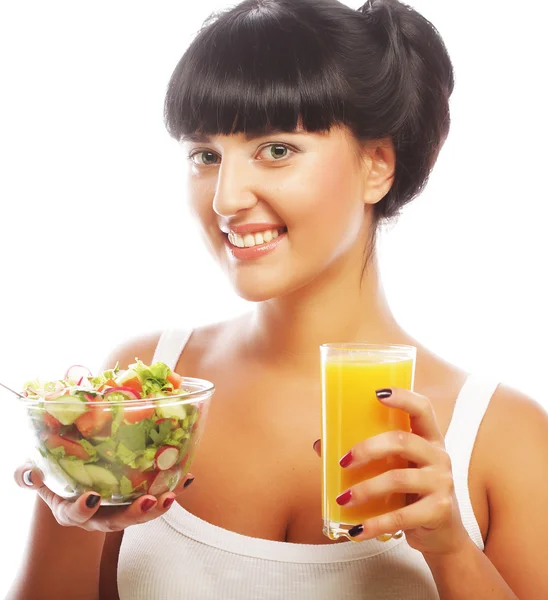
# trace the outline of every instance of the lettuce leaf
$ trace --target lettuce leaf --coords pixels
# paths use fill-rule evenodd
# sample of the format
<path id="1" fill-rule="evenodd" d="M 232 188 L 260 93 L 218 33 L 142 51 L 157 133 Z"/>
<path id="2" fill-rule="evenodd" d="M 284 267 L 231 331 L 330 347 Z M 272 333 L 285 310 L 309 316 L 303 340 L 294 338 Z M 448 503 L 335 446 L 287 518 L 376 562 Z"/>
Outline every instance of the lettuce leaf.
<path id="1" fill-rule="evenodd" d="M 171 432 L 171 423 L 169 419 L 159 424 L 158 431 L 155 428 L 151 428 L 148 433 L 149 436 L 154 444 L 157 446 L 163 443 L 167 439 Z"/>
<path id="2" fill-rule="evenodd" d="M 130 481 L 126 476 L 122 476 L 120 479 L 120 493 L 124 496 L 128 496 L 134 491 Z"/>
<path id="3" fill-rule="evenodd" d="M 166 364 L 162 362 L 157 362 L 150 366 L 146 366 L 143 362 L 136 358 L 136 363 L 128 366 L 135 371 L 139 378 L 143 388 L 143 396 L 156 395 L 166 392 L 170 393 L 174 391 L 173 385 L 167 380 L 167 376 L 171 373 L 170 367 Z"/>
<path id="4" fill-rule="evenodd" d="M 123 443 L 119 443 L 117 448 L 116 455 L 124 464 L 136 469 L 135 462 L 138 457 L 136 453 L 128 449 Z"/>

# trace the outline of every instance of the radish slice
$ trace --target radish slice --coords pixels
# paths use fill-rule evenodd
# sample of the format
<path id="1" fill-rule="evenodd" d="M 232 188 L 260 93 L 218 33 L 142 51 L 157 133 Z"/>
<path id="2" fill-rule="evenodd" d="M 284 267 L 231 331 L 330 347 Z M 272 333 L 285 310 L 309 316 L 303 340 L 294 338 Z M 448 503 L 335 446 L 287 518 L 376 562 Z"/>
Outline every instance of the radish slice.
<path id="1" fill-rule="evenodd" d="M 170 483 L 174 476 L 174 474 L 168 471 L 160 471 L 154 478 L 151 483 L 147 493 L 156 496 L 164 493 L 169 491 Z"/>
<path id="2" fill-rule="evenodd" d="M 64 379 L 69 379 L 77 381 L 84 377 L 89 378 L 87 377 L 92 377 L 92 373 L 87 367 L 80 365 L 73 365 L 67 370 L 65 374 Z"/>
<path id="3" fill-rule="evenodd" d="M 125 399 L 130 400 L 136 400 L 140 399 L 140 395 L 134 389 L 127 387 L 119 386 L 121 387 L 113 387 L 108 389 L 104 394 L 104 398 L 107 399 L 112 394 L 119 394 L 123 395 Z"/>
<path id="4" fill-rule="evenodd" d="M 178 449 L 172 446 L 166 445 L 159 447 L 155 456 L 155 463 L 158 470 L 163 471 L 171 469 L 175 464 L 177 460 L 179 453 Z"/>

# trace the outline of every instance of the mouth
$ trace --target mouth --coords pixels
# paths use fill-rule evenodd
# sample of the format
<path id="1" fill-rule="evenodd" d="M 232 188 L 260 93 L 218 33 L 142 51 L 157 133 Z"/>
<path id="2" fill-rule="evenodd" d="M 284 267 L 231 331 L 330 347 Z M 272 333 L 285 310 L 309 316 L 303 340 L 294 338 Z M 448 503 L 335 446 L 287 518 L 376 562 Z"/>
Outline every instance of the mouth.
<path id="1" fill-rule="evenodd" d="M 259 246 L 263 246 L 287 232 L 287 227 L 278 227 L 280 228 L 266 230 L 252 233 L 240 234 L 230 231 L 226 234 L 231 245 L 240 248 L 251 248 Z"/>

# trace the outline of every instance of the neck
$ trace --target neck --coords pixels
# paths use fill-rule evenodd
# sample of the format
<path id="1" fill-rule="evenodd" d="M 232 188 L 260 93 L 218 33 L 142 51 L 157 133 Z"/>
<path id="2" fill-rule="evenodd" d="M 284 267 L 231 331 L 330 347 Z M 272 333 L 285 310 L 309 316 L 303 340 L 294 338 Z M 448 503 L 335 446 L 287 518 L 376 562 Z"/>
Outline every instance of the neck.
<path id="1" fill-rule="evenodd" d="M 382 286 L 376 253 L 372 254 L 360 283 L 361 268 L 345 268 L 338 265 L 331 275 L 321 281 L 317 281 L 283 297 L 260 303 L 253 314 L 253 323 L 251 328 L 253 352 L 257 358 L 261 356 L 276 357 L 276 362 L 289 364 L 298 369 L 306 368 L 318 369 L 319 344 L 334 342 L 389 343 L 404 343 L 410 339 L 397 323 L 391 312 Z"/>

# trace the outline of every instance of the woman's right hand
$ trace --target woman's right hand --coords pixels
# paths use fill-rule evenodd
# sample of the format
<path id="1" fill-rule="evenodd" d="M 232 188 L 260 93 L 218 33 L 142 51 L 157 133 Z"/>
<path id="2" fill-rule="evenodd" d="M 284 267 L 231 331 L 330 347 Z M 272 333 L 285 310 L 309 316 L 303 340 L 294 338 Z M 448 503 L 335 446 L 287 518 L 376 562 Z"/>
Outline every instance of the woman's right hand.
<path id="1" fill-rule="evenodd" d="M 55 494 L 44 484 L 41 472 L 33 463 L 27 462 L 16 470 L 14 474 L 16 483 L 21 487 L 27 489 L 34 489 L 51 509 L 52 513 L 59 524 L 66 527 L 73 526 L 82 528 L 89 531 L 113 532 L 120 531 L 131 525 L 141 524 L 154 519 L 167 512 L 181 489 L 188 486 L 194 478 L 189 472 L 179 483 L 174 491 L 165 493 L 157 497 L 150 495 L 141 496 L 129 505 L 100 507 L 100 496 L 94 492 L 88 492 L 79 497 L 76 501 L 68 501 Z"/>

